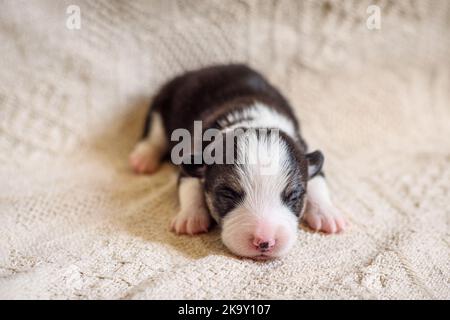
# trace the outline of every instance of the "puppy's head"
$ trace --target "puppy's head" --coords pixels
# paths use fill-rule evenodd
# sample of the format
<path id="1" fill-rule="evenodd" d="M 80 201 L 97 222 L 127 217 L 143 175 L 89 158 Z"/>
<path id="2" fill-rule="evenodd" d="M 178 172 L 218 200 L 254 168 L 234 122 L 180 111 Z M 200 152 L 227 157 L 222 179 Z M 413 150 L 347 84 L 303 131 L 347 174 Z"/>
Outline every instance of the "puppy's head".
<path id="1" fill-rule="evenodd" d="M 258 259 L 264 259 L 280 257 L 289 251 L 296 240 L 298 224 L 306 204 L 306 193 L 307 181 L 321 170 L 323 157 L 320 151 L 307 154 L 303 154 L 295 141 L 281 131 L 274 129 L 265 129 L 262 134 L 260 130 L 252 129 L 223 136 L 223 143 L 211 143 L 208 147 L 222 145 L 222 149 L 216 150 L 216 155 L 223 151 L 223 157 L 218 156 L 219 161 L 208 164 L 203 163 L 199 165 L 183 164 L 182 168 L 186 174 L 203 179 L 206 202 L 212 216 L 222 228 L 222 241 L 236 255 Z"/>

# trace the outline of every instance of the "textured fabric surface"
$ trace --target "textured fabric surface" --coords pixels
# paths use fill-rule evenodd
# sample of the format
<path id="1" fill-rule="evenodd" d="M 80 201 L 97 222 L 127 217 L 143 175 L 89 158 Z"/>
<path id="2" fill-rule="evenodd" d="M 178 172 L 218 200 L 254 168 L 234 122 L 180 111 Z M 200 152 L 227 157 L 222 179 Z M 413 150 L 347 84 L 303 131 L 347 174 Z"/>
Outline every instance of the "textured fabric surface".
<path id="1" fill-rule="evenodd" d="M 375 1 L 381 8 L 381 30 L 369 30 L 366 26 L 367 8 L 373 1 L 88 1 L 11 1 L 0 0 L 0 298 L 80 299 L 97 298 L 145 299 L 160 298 L 241 298 L 288 299 L 293 298 L 450 299 L 449 219 L 450 203 L 450 5 L 448 1 Z M 313 148 L 320 148 L 326 155 L 325 171 L 336 203 L 349 219 L 352 227 L 342 235 L 325 236 L 300 227 L 298 243 L 286 258 L 269 262 L 256 262 L 231 256 L 221 243 L 218 229 L 197 237 L 175 236 L 168 231 L 169 221 L 177 212 L 176 169 L 167 163 L 153 176 L 135 176 L 128 167 L 127 157 L 142 128 L 145 111 L 153 94 L 164 81 L 184 70 L 215 63 L 232 61 L 246 62 L 264 73 L 289 98 L 302 122 L 302 132 Z M 67 5 L 76 4 L 81 8 L 81 30 L 66 29 Z"/>

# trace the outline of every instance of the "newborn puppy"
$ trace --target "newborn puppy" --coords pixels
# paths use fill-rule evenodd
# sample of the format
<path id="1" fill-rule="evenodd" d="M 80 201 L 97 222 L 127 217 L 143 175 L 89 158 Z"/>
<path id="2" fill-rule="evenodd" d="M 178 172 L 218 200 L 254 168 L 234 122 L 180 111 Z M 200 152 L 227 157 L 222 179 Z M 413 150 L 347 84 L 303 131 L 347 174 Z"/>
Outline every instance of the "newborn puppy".
<path id="1" fill-rule="evenodd" d="M 287 100 L 260 74 L 244 65 L 225 65 L 209 67 L 186 73 L 174 79 L 162 87 L 153 102 L 147 117 L 142 138 L 130 155 L 130 163 L 135 172 L 151 174 L 157 170 L 160 161 L 170 154 L 172 162 L 180 166 L 179 187 L 180 210 L 171 223 L 171 229 L 178 234 L 195 234 L 208 231 L 213 219 L 220 225 L 223 243 L 236 255 L 258 259 L 276 258 L 286 254 L 295 242 L 299 219 L 303 219 L 312 229 L 329 233 L 337 233 L 344 229 L 346 223 L 338 210 L 332 204 L 322 170 L 324 158 L 320 151 L 308 152 L 306 144 L 300 135 L 299 124 Z M 180 138 L 186 132 L 191 138 L 184 149 L 180 148 Z M 205 161 L 204 156 L 209 152 L 218 162 Z M 208 129 L 216 133 L 207 135 Z"/>

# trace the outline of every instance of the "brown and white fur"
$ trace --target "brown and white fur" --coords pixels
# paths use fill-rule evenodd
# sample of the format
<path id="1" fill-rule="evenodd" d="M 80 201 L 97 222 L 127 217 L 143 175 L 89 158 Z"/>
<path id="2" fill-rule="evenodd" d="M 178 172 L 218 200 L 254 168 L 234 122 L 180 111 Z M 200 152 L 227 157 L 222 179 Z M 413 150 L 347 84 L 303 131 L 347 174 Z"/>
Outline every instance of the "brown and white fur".
<path id="1" fill-rule="evenodd" d="M 193 134 L 195 121 L 202 121 L 202 133 L 211 128 L 219 130 L 224 136 L 239 129 L 241 139 L 233 140 L 234 162 L 223 164 L 190 163 L 186 162 L 180 163 L 179 194 L 180 210 L 171 222 L 171 230 L 178 234 L 193 234 L 207 232 L 214 219 L 220 226 L 223 243 L 236 255 L 260 259 L 275 258 L 286 254 L 295 242 L 299 220 L 303 219 L 312 229 L 328 233 L 338 233 L 347 226 L 344 218 L 331 201 L 328 188 L 322 171 L 323 155 L 318 151 L 308 153 L 306 144 L 300 135 L 299 124 L 287 100 L 260 74 L 244 65 L 224 65 L 210 67 L 185 73 L 163 86 L 154 100 L 148 114 L 142 138 L 130 155 L 130 163 L 135 172 L 150 174 L 156 171 L 161 161 L 173 152 L 178 141 L 173 141 L 172 132 L 181 128 Z M 253 155 L 269 156 L 271 160 L 276 152 L 277 161 L 270 175 L 264 174 L 261 162 L 246 163 L 247 159 Z M 258 129 L 265 129 L 268 134 L 264 136 L 258 133 Z M 213 142 L 202 142 L 202 151 Z M 196 156 L 191 154 L 187 158 Z"/>

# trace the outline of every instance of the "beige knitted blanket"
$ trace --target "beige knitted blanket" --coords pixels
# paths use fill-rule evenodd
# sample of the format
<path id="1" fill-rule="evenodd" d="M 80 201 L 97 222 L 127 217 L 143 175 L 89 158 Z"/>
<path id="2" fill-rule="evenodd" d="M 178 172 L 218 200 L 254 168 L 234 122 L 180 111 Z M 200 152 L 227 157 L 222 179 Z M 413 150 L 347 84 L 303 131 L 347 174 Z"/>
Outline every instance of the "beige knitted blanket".
<path id="1" fill-rule="evenodd" d="M 0 0 L 0 298 L 81 299 L 225 298 L 276 299 L 358 299 L 450 299 L 449 215 L 450 211 L 450 4 L 447 0 L 387 1 L 354 0 L 338 1 L 209 1 L 205 0 L 155 1 L 22 1 Z M 128 167 L 127 156 L 142 129 L 143 117 L 153 94 L 164 81 L 184 70 L 215 63 L 232 61 L 246 62 L 265 73 L 289 98 L 302 122 L 302 131 L 312 148 L 320 148 L 326 155 L 325 169 L 336 204 L 348 216 L 352 227 L 342 235 L 327 236 L 301 228 L 295 249 L 284 259 L 268 262 L 256 262 L 231 256 L 220 242 L 218 230 L 196 237 L 176 236 L 168 231 L 168 223 L 177 211 L 176 169 L 167 163 L 153 176 L 135 176 Z M 379 28 L 373 28 L 366 20 L 380 8 Z M 77 26 L 77 7 L 81 21 Z"/>

